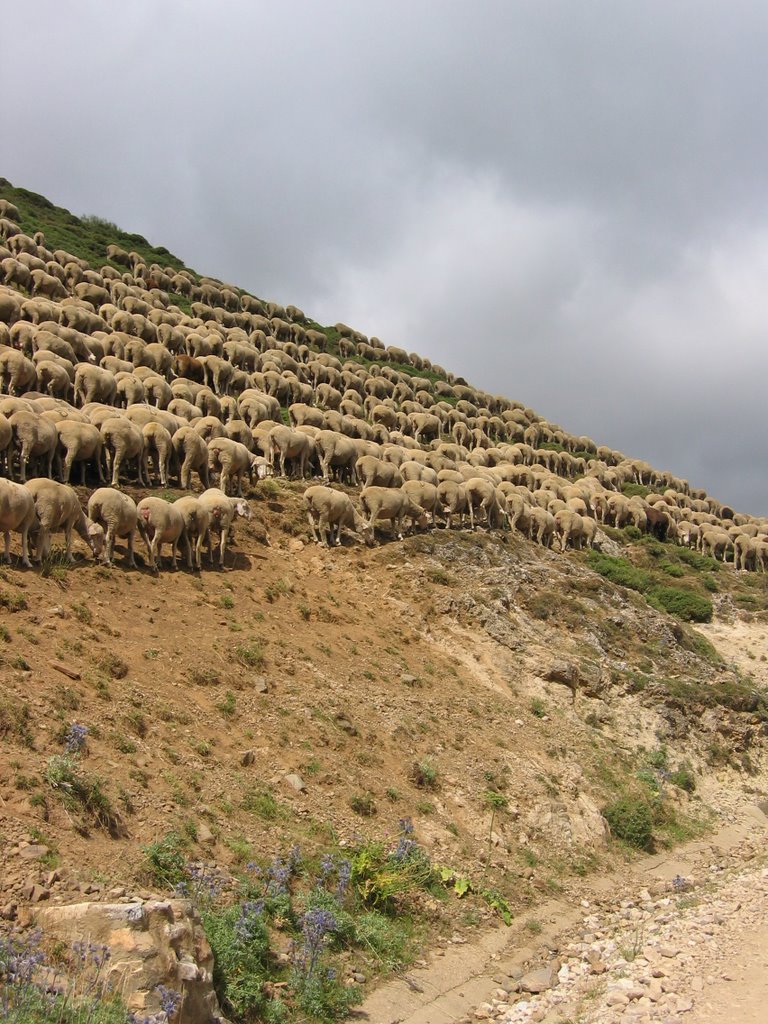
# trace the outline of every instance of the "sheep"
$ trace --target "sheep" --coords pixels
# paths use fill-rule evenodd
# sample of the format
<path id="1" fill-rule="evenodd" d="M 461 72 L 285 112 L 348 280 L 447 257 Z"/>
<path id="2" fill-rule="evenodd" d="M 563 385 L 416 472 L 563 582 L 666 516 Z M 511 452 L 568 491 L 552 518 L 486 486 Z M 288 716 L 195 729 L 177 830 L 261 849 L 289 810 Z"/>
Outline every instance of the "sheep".
<path id="1" fill-rule="evenodd" d="M 339 479 L 346 478 L 352 483 L 357 483 L 356 464 L 358 456 L 357 448 L 351 439 L 333 431 L 325 430 L 320 430 L 315 441 L 315 449 L 319 459 L 322 476 L 325 483 L 330 482 L 331 470 L 335 469 Z"/>
<path id="2" fill-rule="evenodd" d="M 127 417 L 115 416 L 104 420 L 101 424 L 100 429 L 106 454 L 108 472 L 111 471 L 111 485 L 115 488 L 119 486 L 119 473 L 125 459 L 136 459 L 138 484 L 146 487 L 143 471 L 143 457 L 144 441 L 142 430 Z"/>
<path id="3" fill-rule="evenodd" d="M 55 425 L 45 418 L 36 413 L 19 409 L 8 418 L 13 432 L 14 444 L 19 450 L 19 465 L 21 484 L 26 481 L 27 468 L 31 459 L 46 459 L 45 475 L 51 477 L 54 457 L 57 449 L 58 437 Z"/>
<path id="4" fill-rule="evenodd" d="M 402 485 L 402 490 L 407 494 L 411 501 L 425 513 L 429 514 L 432 524 L 435 525 L 435 517 L 440 504 L 437 486 L 431 482 L 420 480 L 409 480 Z"/>
<path id="5" fill-rule="evenodd" d="M 142 432 L 144 442 L 143 459 L 144 476 L 147 482 L 151 482 L 150 467 L 150 458 L 154 462 L 161 486 L 166 487 L 168 483 L 170 461 L 173 450 L 171 433 L 161 424 L 154 421 L 143 425 Z"/>
<path id="6" fill-rule="evenodd" d="M 220 487 L 225 493 L 229 493 L 231 485 L 236 483 L 238 497 L 243 497 L 242 488 L 242 478 L 244 473 L 250 474 L 252 470 L 256 468 L 256 457 L 245 445 L 226 437 L 212 439 L 208 444 L 209 469 L 220 474 Z"/>
<path id="7" fill-rule="evenodd" d="M 134 551 L 134 535 L 137 528 L 137 510 L 135 502 L 130 497 L 111 487 L 102 487 L 93 492 L 88 503 L 88 518 L 106 529 L 105 543 L 103 553 L 103 561 L 108 565 L 112 565 L 115 540 L 119 537 L 127 537 L 127 564 L 135 568 Z"/>
<path id="8" fill-rule="evenodd" d="M 308 520 L 313 537 L 316 542 L 327 548 L 330 543 L 336 546 L 341 546 L 341 527 L 347 527 L 369 546 L 373 540 L 373 528 L 364 521 L 355 508 L 350 498 L 344 493 L 323 485 L 314 485 L 306 489 L 303 496 L 307 511 Z"/>
<path id="9" fill-rule="evenodd" d="M 398 488 L 402 486 L 404 480 L 397 466 L 373 455 L 365 455 L 358 459 L 356 466 L 356 472 L 362 487 L 378 486 Z"/>
<path id="10" fill-rule="evenodd" d="M 31 568 L 28 541 L 30 531 L 34 530 L 38 525 L 33 496 L 23 485 L 0 478 L 0 529 L 4 535 L 4 557 L 6 563 L 10 563 L 10 535 L 12 531 L 21 533 L 22 555 L 22 565 L 27 568 Z"/>
<path id="11" fill-rule="evenodd" d="M 313 448 L 311 440 L 306 434 L 293 430 L 287 426 L 277 425 L 269 430 L 268 436 L 268 448 L 267 459 L 274 470 L 276 456 L 279 455 L 281 475 L 286 476 L 286 463 L 288 459 L 294 460 L 296 472 L 300 478 L 306 477 Z"/>
<path id="12" fill-rule="evenodd" d="M 36 370 L 38 388 L 52 396 L 66 399 L 72 385 L 71 379 L 65 367 L 50 359 L 41 359 L 34 362 Z"/>
<path id="13" fill-rule="evenodd" d="M 74 529 L 88 545 L 95 559 L 103 549 L 105 535 L 102 526 L 87 518 L 73 489 L 67 485 L 43 478 L 28 481 L 24 486 L 33 497 L 37 520 L 32 529 L 35 559 L 38 563 L 49 555 L 51 548 L 51 533 L 63 529 L 65 536 L 65 556 L 70 563 L 74 561 L 72 550 L 72 533 Z"/>
<path id="14" fill-rule="evenodd" d="M 362 490 L 360 497 L 361 507 L 368 517 L 368 526 L 373 529 L 376 519 L 390 520 L 392 535 L 399 540 L 403 540 L 403 521 L 406 516 L 410 518 L 415 522 L 423 523 L 425 519 L 422 509 L 413 502 L 404 490 L 372 486 Z"/>
<path id="15" fill-rule="evenodd" d="M 565 551 L 570 540 L 572 548 L 577 549 L 581 547 L 584 539 L 584 518 L 577 512 L 564 508 L 554 513 L 555 533 L 559 539 L 561 551 Z"/>
<path id="16" fill-rule="evenodd" d="M 137 504 L 137 519 L 138 529 L 146 544 L 150 569 L 159 572 L 159 560 L 162 555 L 162 546 L 167 543 L 171 544 L 173 570 L 177 569 L 177 549 L 179 542 L 183 543 L 188 564 L 191 557 L 184 518 L 175 505 L 156 497 L 146 497 Z"/>
<path id="17" fill-rule="evenodd" d="M 200 571 L 202 564 L 202 548 L 210 526 L 210 510 L 201 505 L 198 496 L 185 496 L 174 501 L 174 508 L 181 514 L 184 521 L 187 540 L 187 567 L 193 569 L 192 547 L 194 544 L 194 567 Z"/>
<path id="18" fill-rule="evenodd" d="M 191 475 L 193 470 L 197 472 L 201 482 L 205 488 L 209 488 L 208 460 L 209 456 L 207 446 L 203 438 L 190 426 L 183 426 L 172 435 L 172 443 L 176 459 L 180 463 L 179 474 L 180 486 L 184 489 L 191 489 Z"/>
<path id="19" fill-rule="evenodd" d="M 75 370 L 74 395 L 75 405 L 82 406 L 95 401 L 105 404 L 113 404 L 116 396 L 116 382 L 114 374 L 108 370 L 90 363 L 77 363 Z"/>
<path id="20" fill-rule="evenodd" d="M 0 352 L 0 394 L 5 390 L 11 395 L 16 395 L 31 389 L 37 383 L 37 374 L 35 364 L 24 356 L 23 353 L 10 348 Z"/>
<path id="21" fill-rule="evenodd" d="M 495 525 L 498 512 L 498 506 L 495 487 L 492 481 L 479 476 L 470 476 L 464 484 L 471 529 L 475 530 L 475 508 L 480 509 L 484 511 L 487 524 L 489 529 Z"/>
<path id="22" fill-rule="evenodd" d="M 201 494 L 198 500 L 202 509 L 209 514 L 210 520 L 208 529 L 206 533 L 208 544 L 208 553 L 209 561 L 213 562 L 211 531 L 218 531 L 220 535 L 219 554 L 219 565 L 223 570 L 225 562 L 225 554 L 228 540 L 233 528 L 234 517 L 238 516 L 250 520 L 252 516 L 250 506 L 243 498 L 229 497 L 222 491 L 216 488 L 209 488 Z"/>
<path id="23" fill-rule="evenodd" d="M 69 481 L 73 462 L 80 462 L 81 470 L 81 484 L 85 486 L 86 461 L 94 460 L 97 470 L 100 483 L 105 483 L 102 461 L 103 438 L 100 431 L 95 425 L 71 420 L 61 420 L 56 425 L 59 446 L 65 453 L 61 476 L 66 485 Z"/>

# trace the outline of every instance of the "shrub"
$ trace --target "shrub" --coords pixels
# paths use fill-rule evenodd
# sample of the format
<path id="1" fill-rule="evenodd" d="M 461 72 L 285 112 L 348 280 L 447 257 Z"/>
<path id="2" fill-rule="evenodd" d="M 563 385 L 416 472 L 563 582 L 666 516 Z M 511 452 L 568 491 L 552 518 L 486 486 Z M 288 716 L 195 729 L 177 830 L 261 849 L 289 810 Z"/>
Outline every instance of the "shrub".
<path id="1" fill-rule="evenodd" d="M 361 794 L 356 794 L 351 797 L 349 801 L 350 808 L 357 814 L 364 817 L 369 817 L 373 816 L 377 813 L 377 809 L 373 795 L 369 792 Z"/>
<path id="2" fill-rule="evenodd" d="M 637 568 L 625 559 L 610 556 L 591 550 L 587 556 L 587 563 L 591 569 L 612 582 L 644 593 L 650 587 L 652 580 L 650 574 L 643 570 Z"/>
<path id="3" fill-rule="evenodd" d="M 610 827 L 612 834 L 635 848 L 646 850 L 652 850 L 652 840 L 653 818 L 651 807 L 646 800 L 636 797 L 626 796 L 618 799 L 604 808 L 602 812 Z"/>
<path id="4" fill-rule="evenodd" d="M 33 742 L 31 730 L 31 717 L 28 704 L 4 699 L 0 703 L 0 739 L 11 735 L 28 747 L 32 747 Z"/>
<path id="5" fill-rule="evenodd" d="M 677 769 L 669 774 L 669 780 L 672 784 L 689 793 L 695 792 L 696 787 L 696 783 L 694 774 L 689 764 L 685 763 Z"/>
<path id="6" fill-rule="evenodd" d="M 145 857 L 145 868 L 152 881 L 159 886 L 165 888 L 173 888 L 183 881 L 185 877 L 185 859 L 184 852 L 186 845 L 185 841 L 177 832 L 169 832 L 161 839 L 141 849 Z"/>
<path id="7" fill-rule="evenodd" d="M 710 599 L 690 591 L 672 587 L 654 587 L 649 595 L 649 603 L 685 621 L 708 622 L 712 620 L 713 607 Z"/>
<path id="8" fill-rule="evenodd" d="M 274 820 L 278 818 L 280 812 L 280 808 L 278 802 L 270 792 L 264 791 L 247 790 L 242 801 L 242 806 L 244 810 L 255 813 L 264 820 Z"/>
<path id="9" fill-rule="evenodd" d="M 264 907 L 254 902 L 245 902 L 225 909 L 203 911 L 202 918 L 206 936 L 214 955 L 213 984 L 220 1002 L 226 1013 L 237 1021 L 255 1020 L 266 1008 L 267 999 L 264 994 L 264 985 L 270 976 L 269 951 L 269 936 L 264 915 Z"/>
<path id="10" fill-rule="evenodd" d="M 413 764 L 410 775 L 410 779 L 417 788 L 433 791 L 438 787 L 438 771 L 431 763 L 425 760 Z"/>
<path id="11" fill-rule="evenodd" d="M 257 669 L 263 667 L 265 658 L 262 646 L 259 641 L 253 639 L 247 643 L 242 643 L 235 646 L 233 650 L 232 655 L 235 661 L 244 667 Z"/>

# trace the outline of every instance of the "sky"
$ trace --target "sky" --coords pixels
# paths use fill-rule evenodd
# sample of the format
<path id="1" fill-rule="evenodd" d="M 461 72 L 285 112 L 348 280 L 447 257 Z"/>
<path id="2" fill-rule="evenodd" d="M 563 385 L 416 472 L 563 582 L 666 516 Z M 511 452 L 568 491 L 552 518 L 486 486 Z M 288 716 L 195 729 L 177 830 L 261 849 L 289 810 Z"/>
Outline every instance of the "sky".
<path id="1" fill-rule="evenodd" d="M 764 358 L 768 313 L 768 4 L 735 0 L 602 0 L 364 0 L 218 0 L 132 0 L 132 4 L 38 0 L 3 11 L 5 49 L 0 67 L 0 175 L 80 214 L 97 214 L 172 250 L 190 266 L 285 304 L 293 303 L 324 324 L 342 321 L 387 343 L 418 352 L 484 389 L 521 401 L 554 423 L 672 472 L 743 511 L 768 516 Z"/>

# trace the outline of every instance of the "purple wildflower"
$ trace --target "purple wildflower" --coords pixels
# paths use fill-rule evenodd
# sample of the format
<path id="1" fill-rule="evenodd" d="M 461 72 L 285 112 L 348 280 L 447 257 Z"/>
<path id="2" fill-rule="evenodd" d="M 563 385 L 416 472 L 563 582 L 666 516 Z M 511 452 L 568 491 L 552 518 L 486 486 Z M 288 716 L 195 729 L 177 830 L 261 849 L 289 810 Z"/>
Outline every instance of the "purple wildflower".
<path id="1" fill-rule="evenodd" d="M 85 726 L 77 723 L 72 723 L 67 732 L 65 738 L 65 749 L 67 753 L 78 753 L 82 751 L 85 745 L 89 729 Z"/>
<path id="2" fill-rule="evenodd" d="M 159 995 L 161 1007 L 166 1016 L 166 1020 L 171 1020 L 177 1011 L 181 1003 L 182 997 L 180 993 L 161 984 L 157 986 L 157 991 Z"/>

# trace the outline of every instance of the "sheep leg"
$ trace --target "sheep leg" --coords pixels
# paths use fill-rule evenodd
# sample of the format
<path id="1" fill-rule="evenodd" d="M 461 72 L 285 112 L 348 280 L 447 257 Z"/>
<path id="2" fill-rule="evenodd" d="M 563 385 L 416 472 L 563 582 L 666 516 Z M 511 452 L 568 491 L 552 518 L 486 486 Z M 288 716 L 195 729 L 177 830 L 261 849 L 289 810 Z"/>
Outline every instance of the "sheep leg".
<path id="1" fill-rule="evenodd" d="M 229 531 L 229 527 L 223 524 L 222 524 L 220 544 L 219 566 L 223 569 L 225 564 L 225 554 Z"/>
<path id="2" fill-rule="evenodd" d="M 311 511 L 308 511 L 307 516 L 308 522 L 312 533 L 313 539 L 316 543 L 320 543 L 320 539 L 318 536 L 315 524 L 315 520 L 313 515 Z"/>
<path id="3" fill-rule="evenodd" d="M 131 531 L 128 535 L 127 547 L 128 561 L 128 565 L 135 568 L 134 549 L 134 531 Z"/>

